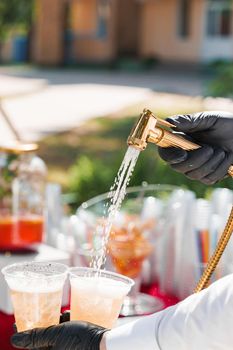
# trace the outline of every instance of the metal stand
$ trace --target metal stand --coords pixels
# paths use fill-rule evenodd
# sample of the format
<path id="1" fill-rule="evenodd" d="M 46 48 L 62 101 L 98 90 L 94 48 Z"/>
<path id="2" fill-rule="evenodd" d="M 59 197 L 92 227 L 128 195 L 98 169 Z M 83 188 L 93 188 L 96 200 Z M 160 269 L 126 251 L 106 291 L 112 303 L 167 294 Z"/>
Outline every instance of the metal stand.
<path id="1" fill-rule="evenodd" d="M 3 107 L 1 103 L 1 99 L 0 101 L 0 113 L 4 119 L 10 130 L 11 130 L 15 137 L 17 141 L 21 141 L 21 138 L 18 132 L 15 128 L 10 120 L 10 119 Z"/>

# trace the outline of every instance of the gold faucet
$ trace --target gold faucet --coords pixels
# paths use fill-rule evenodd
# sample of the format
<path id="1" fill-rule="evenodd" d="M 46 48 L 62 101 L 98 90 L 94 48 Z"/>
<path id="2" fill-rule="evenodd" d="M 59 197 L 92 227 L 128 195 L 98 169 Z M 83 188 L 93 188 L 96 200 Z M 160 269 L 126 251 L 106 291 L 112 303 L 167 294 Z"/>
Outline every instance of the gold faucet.
<path id="1" fill-rule="evenodd" d="M 148 142 L 153 143 L 165 148 L 168 147 L 176 147 L 181 148 L 185 150 L 194 150 L 200 148 L 200 146 L 192 142 L 185 139 L 181 136 L 176 134 L 173 134 L 171 128 L 175 128 L 174 125 L 164 120 L 157 118 L 149 109 L 144 109 L 139 119 L 133 128 L 128 138 L 127 142 L 129 146 L 133 146 L 141 151 L 145 149 Z"/>

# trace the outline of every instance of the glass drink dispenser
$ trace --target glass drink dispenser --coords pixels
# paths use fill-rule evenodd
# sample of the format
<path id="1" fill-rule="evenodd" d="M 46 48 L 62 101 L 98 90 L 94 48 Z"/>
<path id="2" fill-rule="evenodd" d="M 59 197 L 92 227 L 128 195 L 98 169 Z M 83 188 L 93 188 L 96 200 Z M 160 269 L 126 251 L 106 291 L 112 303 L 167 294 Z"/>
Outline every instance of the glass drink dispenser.
<path id="1" fill-rule="evenodd" d="M 45 203 L 45 192 L 47 169 L 44 161 L 35 155 L 36 145 L 24 145 L 18 144 L 13 147 L 2 147 L 0 151 L 0 251 L 9 251 L 27 248 L 32 244 L 42 242 L 44 233 Z"/>

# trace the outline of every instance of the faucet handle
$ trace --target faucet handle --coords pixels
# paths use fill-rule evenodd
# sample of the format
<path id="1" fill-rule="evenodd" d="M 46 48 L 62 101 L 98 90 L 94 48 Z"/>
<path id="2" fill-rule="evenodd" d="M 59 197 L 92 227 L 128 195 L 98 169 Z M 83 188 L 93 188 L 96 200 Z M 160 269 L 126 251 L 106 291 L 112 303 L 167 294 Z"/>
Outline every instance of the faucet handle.
<path id="1" fill-rule="evenodd" d="M 165 148 L 168 147 L 176 147 L 181 148 L 188 151 L 200 148 L 201 146 L 198 145 L 186 139 L 180 135 L 176 134 L 173 133 L 171 129 L 174 129 L 175 127 L 173 124 L 165 120 L 161 119 L 156 116 L 148 109 L 144 109 L 143 111 L 143 115 L 147 115 L 149 118 L 152 117 L 154 118 L 151 118 L 155 121 L 152 128 L 149 128 L 149 132 L 148 134 L 147 141 L 150 142 L 154 143 L 160 146 Z"/>
<path id="2" fill-rule="evenodd" d="M 167 121 L 156 117 L 157 121 L 157 125 L 160 126 L 164 126 L 170 128 L 176 128 L 176 126 Z"/>
<path id="3" fill-rule="evenodd" d="M 189 151 L 194 150 L 200 148 L 201 146 L 197 144 L 186 139 L 180 135 L 179 134 L 175 134 L 173 133 L 169 130 L 164 129 L 156 125 L 155 129 L 150 131 L 150 133 L 148 137 L 148 142 L 151 142 L 156 144 L 161 147 L 165 148 L 172 147 L 180 148 Z"/>

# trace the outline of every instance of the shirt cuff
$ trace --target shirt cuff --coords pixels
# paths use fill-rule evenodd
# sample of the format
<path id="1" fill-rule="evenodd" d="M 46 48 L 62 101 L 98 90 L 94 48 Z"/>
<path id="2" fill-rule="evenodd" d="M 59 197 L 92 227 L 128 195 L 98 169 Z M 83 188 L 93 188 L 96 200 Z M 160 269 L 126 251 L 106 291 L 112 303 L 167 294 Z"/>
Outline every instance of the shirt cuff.
<path id="1" fill-rule="evenodd" d="M 146 348 L 148 350 L 160 350 L 156 338 L 156 332 L 159 323 L 162 316 L 161 312 L 148 316 L 145 316 L 135 321 L 127 323 L 124 325 L 117 327 L 106 333 L 106 344 L 107 350 L 127 350 L 132 349 L 137 350 L 141 350 Z"/>

